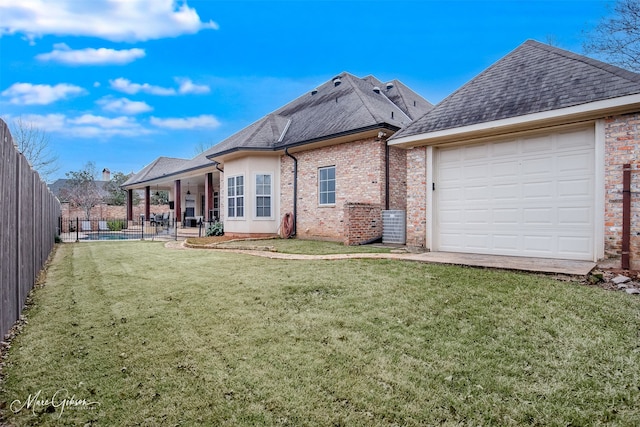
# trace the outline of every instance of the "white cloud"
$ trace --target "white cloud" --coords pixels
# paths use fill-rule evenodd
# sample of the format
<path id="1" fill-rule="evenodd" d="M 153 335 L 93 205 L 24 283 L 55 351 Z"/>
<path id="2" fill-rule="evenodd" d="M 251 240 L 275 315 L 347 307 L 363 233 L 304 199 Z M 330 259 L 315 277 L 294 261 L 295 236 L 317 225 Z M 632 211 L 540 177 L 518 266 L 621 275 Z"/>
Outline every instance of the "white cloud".
<path id="1" fill-rule="evenodd" d="M 136 94 L 140 92 L 156 95 L 167 96 L 176 95 L 175 89 L 171 88 L 165 88 L 144 83 L 143 84 L 133 83 L 129 80 L 124 78 L 119 78 L 109 81 L 112 89 L 129 94 Z"/>
<path id="2" fill-rule="evenodd" d="M 196 117 L 180 118 L 164 118 L 151 117 L 150 121 L 152 125 L 163 128 L 176 129 L 185 129 L 208 128 L 216 128 L 221 124 L 213 115 L 201 115 Z"/>
<path id="3" fill-rule="evenodd" d="M 82 95 L 86 93 L 84 89 L 78 86 L 64 83 L 58 84 L 54 86 L 41 84 L 21 83 L 15 83 L 1 93 L 4 96 L 9 97 L 12 104 L 25 105 L 45 105 L 74 96 Z"/>
<path id="4" fill-rule="evenodd" d="M 179 87 L 178 92 L 181 94 L 201 94 L 210 92 L 210 87 L 206 85 L 202 85 L 194 84 L 190 79 L 186 78 L 176 78 L 175 80 L 179 83 Z"/>
<path id="5" fill-rule="evenodd" d="M 186 1 L 168 0 L 92 0 L 88 1 L 70 0 L 22 0 L 0 2 L 0 15 L 2 19 L 0 26 L 0 35 L 22 33 L 32 40 L 47 34 L 96 37 L 117 42 L 131 42 L 179 36 L 185 34 L 193 34 L 205 29 L 217 29 L 218 25 L 214 21 L 202 22 L 196 10 L 188 6 Z"/>
<path id="6" fill-rule="evenodd" d="M 120 65 L 127 64 L 137 59 L 145 56 L 145 50 L 137 48 L 119 50 L 103 48 L 88 48 L 77 50 L 72 50 L 69 46 L 64 43 L 54 44 L 54 49 L 52 52 L 40 54 L 35 57 L 42 61 L 52 61 L 72 65 L 102 65 L 115 64 Z"/>
<path id="7" fill-rule="evenodd" d="M 45 115 L 32 114 L 28 115 L 20 115 L 21 119 L 43 129 L 49 133 L 57 133 L 69 136 L 81 138 L 100 138 L 105 139 L 114 136 L 119 136 L 134 137 L 153 133 L 153 130 L 145 128 L 133 118 L 123 116 L 114 118 L 110 118 L 88 114 L 72 118 L 68 117 L 63 114 L 49 114 Z M 11 120 L 11 115 L 6 117 Z"/>
<path id="8" fill-rule="evenodd" d="M 104 97 L 95 102 L 102 106 L 103 110 L 117 113 L 134 115 L 145 112 L 151 111 L 154 109 L 149 105 L 142 101 L 132 101 L 127 98 L 123 98 L 115 99 L 111 97 Z"/>

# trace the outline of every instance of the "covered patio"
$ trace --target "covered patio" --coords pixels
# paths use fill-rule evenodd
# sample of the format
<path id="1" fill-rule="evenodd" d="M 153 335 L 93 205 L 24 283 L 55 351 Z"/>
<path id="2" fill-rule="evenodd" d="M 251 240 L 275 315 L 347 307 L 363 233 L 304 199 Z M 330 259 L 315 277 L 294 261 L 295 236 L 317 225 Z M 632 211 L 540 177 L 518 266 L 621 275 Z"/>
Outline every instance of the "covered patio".
<path id="1" fill-rule="evenodd" d="M 206 159 L 204 153 L 191 160 L 174 158 L 160 157 L 125 182 L 122 187 L 128 192 L 127 203 L 127 220 L 131 223 L 143 223 L 147 227 L 160 225 L 164 227 L 181 229 L 186 228 L 196 228 L 200 224 L 211 223 L 220 220 L 220 176 L 222 171 L 217 164 Z M 151 197 L 164 191 L 168 193 L 168 211 L 158 213 L 152 212 Z M 142 190 L 144 203 L 144 212 L 140 218 L 134 218 L 133 209 L 133 192 L 137 190 Z"/>

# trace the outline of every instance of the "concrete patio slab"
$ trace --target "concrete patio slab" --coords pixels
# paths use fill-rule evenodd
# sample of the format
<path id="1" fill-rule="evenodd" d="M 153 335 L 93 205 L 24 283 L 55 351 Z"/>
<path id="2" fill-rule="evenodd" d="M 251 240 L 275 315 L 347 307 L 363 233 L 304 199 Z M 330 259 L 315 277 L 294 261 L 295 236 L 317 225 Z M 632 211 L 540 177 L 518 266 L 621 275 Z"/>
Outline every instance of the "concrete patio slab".
<path id="1" fill-rule="evenodd" d="M 442 252 L 428 252 L 421 254 L 412 254 L 422 261 L 427 262 L 494 268 L 523 271 L 563 274 L 574 276 L 586 276 L 596 267 L 597 263 L 587 261 L 565 260 L 538 258 L 504 256 L 473 254 Z"/>

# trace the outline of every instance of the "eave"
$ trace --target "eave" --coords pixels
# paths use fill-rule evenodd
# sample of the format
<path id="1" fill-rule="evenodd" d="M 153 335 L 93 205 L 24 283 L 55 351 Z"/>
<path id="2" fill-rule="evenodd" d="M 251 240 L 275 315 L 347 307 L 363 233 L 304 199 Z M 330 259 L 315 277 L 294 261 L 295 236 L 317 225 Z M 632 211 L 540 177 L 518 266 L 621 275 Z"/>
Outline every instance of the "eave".
<path id="1" fill-rule="evenodd" d="M 504 135 L 528 130 L 541 129 L 566 124 L 583 122 L 605 117 L 640 111 L 640 94 L 626 96 L 599 101 L 553 110 L 487 122 L 402 137 L 388 141 L 388 145 L 411 149 L 420 146 L 434 146 L 456 142 L 464 142 L 494 136 Z"/>

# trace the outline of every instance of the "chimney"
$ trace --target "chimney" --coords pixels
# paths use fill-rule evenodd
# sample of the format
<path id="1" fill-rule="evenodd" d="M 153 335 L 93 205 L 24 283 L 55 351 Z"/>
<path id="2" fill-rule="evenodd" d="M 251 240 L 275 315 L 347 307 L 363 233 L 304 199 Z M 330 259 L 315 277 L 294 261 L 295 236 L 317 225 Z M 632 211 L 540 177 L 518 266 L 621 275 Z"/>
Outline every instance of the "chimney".
<path id="1" fill-rule="evenodd" d="M 104 168 L 102 172 L 102 181 L 110 181 L 110 171 L 108 168 Z"/>

